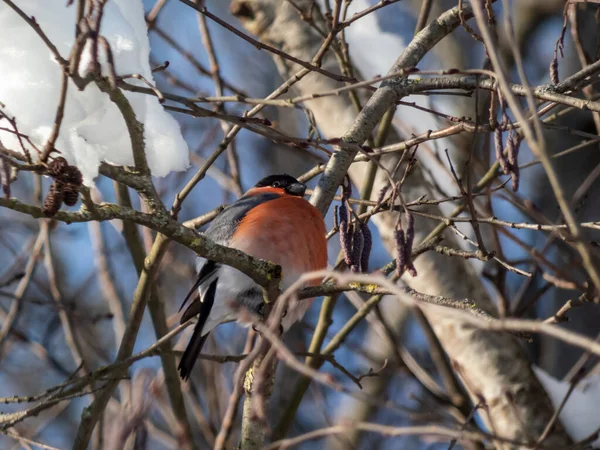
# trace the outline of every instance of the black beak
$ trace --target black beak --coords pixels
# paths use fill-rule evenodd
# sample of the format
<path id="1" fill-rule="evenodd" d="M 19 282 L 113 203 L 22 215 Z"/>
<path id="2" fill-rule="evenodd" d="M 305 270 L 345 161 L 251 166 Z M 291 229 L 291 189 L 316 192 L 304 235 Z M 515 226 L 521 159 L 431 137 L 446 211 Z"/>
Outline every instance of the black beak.
<path id="1" fill-rule="evenodd" d="M 304 196 L 306 189 L 307 188 L 305 184 L 299 182 L 295 182 L 287 186 L 286 191 L 291 195 L 300 196 Z"/>

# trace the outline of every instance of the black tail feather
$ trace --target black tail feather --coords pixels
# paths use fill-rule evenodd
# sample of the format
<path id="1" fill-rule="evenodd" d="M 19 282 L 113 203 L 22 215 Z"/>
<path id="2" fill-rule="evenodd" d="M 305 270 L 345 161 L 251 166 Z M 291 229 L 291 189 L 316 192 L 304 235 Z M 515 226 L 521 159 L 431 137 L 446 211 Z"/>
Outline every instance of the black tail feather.
<path id="1" fill-rule="evenodd" d="M 208 260 L 202 267 L 199 272 L 196 281 L 192 287 L 179 308 L 179 312 L 183 309 L 187 302 L 195 295 L 196 295 L 199 287 L 202 284 L 212 275 L 219 269 L 220 265 L 216 264 L 214 261 Z"/>
<path id="2" fill-rule="evenodd" d="M 198 321 L 196 325 L 192 336 L 188 344 L 180 361 L 178 368 L 181 377 L 184 381 L 188 378 L 208 336 L 208 333 L 203 334 L 203 329 L 212 308 L 216 291 L 218 278 L 211 282 L 203 298 L 190 305 L 188 309 L 194 308 L 198 303 L 200 304 Z"/>
<path id="3" fill-rule="evenodd" d="M 209 334 L 201 335 L 203 323 L 197 322 L 193 335 L 185 350 L 178 366 L 178 369 L 181 377 L 184 381 L 188 379 Z"/>

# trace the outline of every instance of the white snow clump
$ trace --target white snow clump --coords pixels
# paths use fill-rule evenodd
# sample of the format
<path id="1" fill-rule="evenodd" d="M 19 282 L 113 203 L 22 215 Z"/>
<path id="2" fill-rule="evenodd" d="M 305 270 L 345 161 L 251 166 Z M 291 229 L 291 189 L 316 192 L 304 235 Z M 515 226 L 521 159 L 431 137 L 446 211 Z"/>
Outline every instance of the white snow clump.
<path id="1" fill-rule="evenodd" d="M 16 118 L 18 130 L 29 136 L 35 145 L 42 148 L 51 132 L 59 99 L 62 69 L 48 48 L 30 26 L 9 7 L 0 1 L 0 105 L 7 116 Z M 81 91 L 69 80 L 65 113 L 56 147 L 69 162 L 81 170 L 86 184 L 90 184 L 97 175 L 99 163 L 103 161 L 118 165 L 133 165 L 133 156 L 128 132 L 122 115 L 106 94 L 101 92 L 93 82 Z M 117 75 L 139 73 L 153 84 L 153 79 L 149 63 L 149 41 L 141 0 L 112 0 L 106 3 L 101 24 L 101 35 L 107 39 L 112 50 Z M 177 121 L 166 112 L 154 96 L 124 91 L 139 121 L 143 123 L 148 163 L 154 175 L 165 176 L 172 171 L 180 171 L 188 168 L 188 148 Z M 64 58 L 68 58 L 75 36 L 75 4 L 67 7 L 67 0 L 20 0 L 16 3 L 27 15 L 32 16 Z M 0 142 L 9 149 L 22 151 L 15 133 L 0 130 Z M 79 69 L 86 67 L 91 55 L 84 52 Z M 104 52 L 99 50 L 99 61 L 106 73 L 106 59 Z M 0 120 L 0 127 L 11 128 L 6 120 Z M 143 85 L 140 81 L 129 78 L 128 82 Z"/>
<path id="2" fill-rule="evenodd" d="M 559 415 L 560 420 L 571 437 L 577 442 L 585 439 L 595 432 L 599 426 L 600 408 L 600 375 L 596 374 L 588 377 L 581 382 L 573 391 Z M 556 379 L 537 366 L 533 366 L 534 373 L 543 385 L 549 396 L 554 407 L 557 409 L 567 394 L 570 387 L 569 382 Z M 594 441 L 591 445 L 600 445 L 600 438 Z"/>

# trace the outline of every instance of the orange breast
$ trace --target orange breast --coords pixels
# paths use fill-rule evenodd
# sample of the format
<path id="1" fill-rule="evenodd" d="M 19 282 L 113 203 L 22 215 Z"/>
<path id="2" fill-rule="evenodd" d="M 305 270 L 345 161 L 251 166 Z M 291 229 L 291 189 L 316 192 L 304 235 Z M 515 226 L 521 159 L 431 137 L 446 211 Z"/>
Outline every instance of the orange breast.
<path id="1" fill-rule="evenodd" d="M 266 202 L 250 210 L 242 220 L 232 239 L 230 245 L 256 257 L 272 261 L 282 266 L 285 280 L 287 274 L 297 274 L 326 268 L 327 262 L 327 248 L 325 224 L 318 210 L 307 201 L 300 197 L 290 196 L 285 196 Z M 314 280 L 310 284 L 319 284 L 319 280 Z"/>

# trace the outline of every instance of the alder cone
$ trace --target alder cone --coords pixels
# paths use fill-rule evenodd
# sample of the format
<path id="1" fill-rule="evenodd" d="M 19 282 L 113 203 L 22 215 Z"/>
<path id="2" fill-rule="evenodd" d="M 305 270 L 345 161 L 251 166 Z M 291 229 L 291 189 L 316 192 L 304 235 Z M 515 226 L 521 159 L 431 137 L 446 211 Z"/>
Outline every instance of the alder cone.
<path id="1" fill-rule="evenodd" d="M 56 157 L 48 166 L 48 174 L 64 183 L 71 183 L 78 186 L 81 186 L 83 181 L 81 171 L 75 166 L 69 165 L 65 158 L 61 157 Z"/>
<path id="2" fill-rule="evenodd" d="M 64 157 L 57 157 L 50 162 L 48 166 L 48 173 L 54 177 L 58 177 L 70 166 Z"/>
<path id="3" fill-rule="evenodd" d="M 62 180 L 68 183 L 71 183 L 77 186 L 77 188 L 82 185 L 82 175 L 78 168 L 74 166 L 69 166 L 62 172 Z"/>
<path id="4" fill-rule="evenodd" d="M 74 206 L 77 202 L 79 198 L 79 186 L 73 183 L 66 183 L 64 187 L 63 194 L 63 203 L 68 206 Z"/>
<path id="5" fill-rule="evenodd" d="M 64 192 L 64 188 L 63 184 L 59 180 L 55 180 L 50 187 L 49 191 L 45 199 L 42 211 L 46 217 L 53 217 L 60 209 L 61 205 L 63 201 Z"/>

